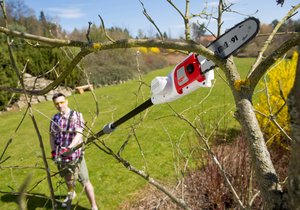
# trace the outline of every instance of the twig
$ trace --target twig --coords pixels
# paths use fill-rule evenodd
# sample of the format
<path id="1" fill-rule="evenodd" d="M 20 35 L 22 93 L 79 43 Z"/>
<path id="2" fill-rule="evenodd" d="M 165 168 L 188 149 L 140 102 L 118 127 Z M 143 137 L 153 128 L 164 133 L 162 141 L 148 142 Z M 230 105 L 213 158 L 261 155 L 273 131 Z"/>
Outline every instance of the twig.
<path id="1" fill-rule="evenodd" d="M 129 134 L 128 134 L 126 139 L 123 143 L 118 151 L 117 155 L 119 155 L 119 157 L 129 142 L 131 135 L 132 137 L 133 128 Z"/>
<path id="2" fill-rule="evenodd" d="M 44 170 L 46 169 L 42 167 L 32 166 L 21 166 L 15 165 L 17 166 L 0 166 L 0 169 L 22 169 L 20 170 L 27 169 L 37 169 Z"/>
<path id="3" fill-rule="evenodd" d="M 173 163 L 175 173 L 177 177 L 178 180 L 179 178 L 179 167 L 177 165 L 175 159 L 176 161 L 175 147 L 173 143 L 172 139 L 168 131 L 164 125 L 163 123 L 160 123 L 164 131 L 167 135 L 170 143 L 172 147 Z"/>
<path id="4" fill-rule="evenodd" d="M 277 32 L 273 35 L 275 36 L 288 35 L 292 35 L 299 34 L 299 32 Z M 257 34 L 256 37 L 261 37 L 268 36 L 268 37 L 273 33 L 264 33 L 262 34 Z"/>
<path id="5" fill-rule="evenodd" d="M 143 13 L 146 18 L 151 22 L 149 23 L 152 23 L 158 32 L 160 36 L 160 39 L 163 40 L 164 40 L 164 38 L 160 30 L 153 19 L 151 17 L 147 12 L 142 1 L 140 0 L 139 0 L 141 5 L 142 5 L 143 9 Z"/>
<path id="6" fill-rule="evenodd" d="M 88 24 L 88 29 L 86 34 L 86 38 L 89 43 L 93 41 L 90 39 L 90 31 L 92 23 L 92 22 L 89 21 Z"/>
<path id="7" fill-rule="evenodd" d="M 149 176 L 149 174 L 148 174 L 143 171 L 137 169 L 133 166 L 130 163 L 119 156 L 115 156 L 127 169 L 143 178 L 148 181 L 148 183 L 154 186 L 162 192 L 166 194 L 170 199 L 184 209 L 192 210 L 191 209 L 182 199 L 179 199 L 177 198 L 168 191 L 163 185 L 159 184 L 156 180 Z"/>
<path id="8" fill-rule="evenodd" d="M 108 34 L 106 30 L 103 18 L 99 15 L 97 16 L 100 18 L 101 22 L 101 26 L 107 39 L 111 41 L 113 43 L 117 42 L 111 38 Z"/>
<path id="9" fill-rule="evenodd" d="M 255 62 L 252 66 L 251 69 L 248 74 L 247 78 L 249 78 L 251 75 L 255 70 L 261 62 L 263 58 L 263 55 L 267 49 L 274 38 L 276 34 L 279 29 L 284 23 L 285 21 L 289 19 L 292 14 L 300 7 L 300 4 L 298 4 L 298 5 L 292 8 L 283 19 L 281 19 L 275 27 L 274 29 L 268 38 L 265 42 L 264 45 L 260 51 Z"/>
<path id="10" fill-rule="evenodd" d="M 136 141 L 138 145 L 140 153 L 143 159 L 144 163 L 144 170 L 147 174 L 148 172 L 148 166 L 145 156 L 144 152 L 137 136 L 134 128 L 132 126 L 132 131 L 134 138 Z"/>
<path id="11" fill-rule="evenodd" d="M 221 172 L 226 183 L 233 194 L 234 197 L 236 201 L 242 209 L 245 209 L 245 207 L 243 203 L 240 199 L 232 184 L 227 175 L 225 171 L 215 155 L 212 151 L 208 142 L 209 139 L 206 138 L 193 123 L 183 116 L 179 114 L 173 110 L 178 118 L 186 122 L 196 133 L 200 139 L 201 139 L 205 146 L 206 150 L 211 157 L 213 161 L 217 166 Z"/>
<path id="12" fill-rule="evenodd" d="M 32 175 L 28 175 L 28 176 L 23 183 L 20 188 L 19 193 L 20 193 L 18 198 L 18 202 L 19 204 L 20 210 L 26 210 L 27 208 L 25 197 L 26 197 L 25 194 L 26 188 L 27 188 L 32 177 Z"/>
<path id="13" fill-rule="evenodd" d="M 4 162 L 10 158 L 10 156 L 9 156 L 4 160 L 2 162 L 2 159 L 8 147 L 12 142 L 12 138 L 10 138 L 7 143 L 1 155 L 0 160 L 0 164 L 4 163 Z"/>

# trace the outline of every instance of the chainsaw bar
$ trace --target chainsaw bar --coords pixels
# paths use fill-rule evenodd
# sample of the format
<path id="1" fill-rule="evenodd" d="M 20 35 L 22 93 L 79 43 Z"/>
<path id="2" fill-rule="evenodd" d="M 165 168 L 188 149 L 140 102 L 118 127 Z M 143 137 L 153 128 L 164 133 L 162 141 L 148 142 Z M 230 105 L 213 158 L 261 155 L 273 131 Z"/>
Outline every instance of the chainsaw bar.
<path id="1" fill-rule="evenodd" d="M 214 53 L 222 58 L 227 58 L 255 37 L 259 30 L 259 24 L 260 26 L 259 20 L 253 17 L 251 17 L 239 23 L 227 31 L 214 41 L 210 44 L 209 44 L 207 48 L 214 52 Z M 201 68 L 203 74 L 215 67 L 215 64 L 211 61 L 200 55 L 196 56 L 201 64 Z"/>

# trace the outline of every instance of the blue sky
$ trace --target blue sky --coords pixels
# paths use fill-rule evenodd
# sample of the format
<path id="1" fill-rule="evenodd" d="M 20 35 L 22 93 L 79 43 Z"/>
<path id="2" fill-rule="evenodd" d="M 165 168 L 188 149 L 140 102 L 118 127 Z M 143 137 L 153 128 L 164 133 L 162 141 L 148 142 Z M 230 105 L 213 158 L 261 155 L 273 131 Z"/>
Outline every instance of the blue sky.
<path id="1" fill-rule="evenodd" d="M 96 25 L 100 25 L 100 21 L 98 15 L 101 15 L 105 22 L 105 27 L 116 27 L 127 28 L 132 36 L 136 36 L 140 28 L 147 36 L 156 34 L 156 30 L 149 22 L 143 14 L 143 8 L 138 0 L 85 0 L 24 0 L 25 4 L 36 11 L 37 16 L 41 10 L 48 16 L 51 17 L 62 26 L 64 30 L 71 31 L 75 28 L 81 29 L 87 28 L 89 20 Z M 231 8 L 243 14 L 253 15 L 259 19 L 263 23 L 271 23 L 272 20 L 276 19 L 280 20 L 289 9 L 294 5 L 298 4 L 300 0 L 286 0 L 283 7 L 276 4 L 276 0 L 231 0 L 235 5 Z M 162 32 L 166 32 L 170 37 L 175 38 L 183 35 L 183 21 L 179 14 L 170 5 L 166 0 L 142 0 L 148 13 L 157 24 Z M 190 9 L 192 13 L 198 13 L 202 11 L 207 1 L 208 11 L 216 11 L 217 0 L 190 0 L 191 5 Z M 224 25 L 223 30 L 229 28 L 244 19 L 246 17 L 236 14 L 229 14 L 224 17 Z M 185 0 L 173 0 L 174 4 L 177 5 L 180 10 L 184 12 L 185 4 Z M 209 27 L 213 32 L 216 29 L 215 20 L 209 23 Z M 298 14 L 292 19 L 299 19 L 300 15 Z"/>

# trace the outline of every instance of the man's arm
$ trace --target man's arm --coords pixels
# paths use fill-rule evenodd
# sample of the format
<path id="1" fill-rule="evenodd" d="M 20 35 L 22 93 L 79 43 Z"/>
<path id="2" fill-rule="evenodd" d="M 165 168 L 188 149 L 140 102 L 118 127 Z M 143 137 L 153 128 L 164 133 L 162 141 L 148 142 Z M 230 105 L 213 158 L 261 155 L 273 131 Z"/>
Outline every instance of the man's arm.
<path id="1" fill-rule="evenodd" d="M 50 132 L 49 130 L 50 135 L 50 139 L 51 155 L 52 159 L 55 160 L 57 154 L 55 141 L 55 139 L 56 141 L 55 136 L 52 129 L 52 121 L 50 124 L 50 130 L 49 128 Z"/>
<path id="2" fill-rule="evenodd" d="M 69 149 L 70 147 L 70 149 L 75 147 L 82 142 L 82 131 L 76 131 L 76 134 L 71 143 L 68 147 Z"/>
<path id="3" fill-rule="evenodd" d="M 51 131 L 50 134 L 50 141 L 51 151 L 56 151 L 55 138 L 55 137 Z"/>
<path id="4" fill-rule="evenodd" d="M 75 147 L 81 143 L 82 143 L 82 136 L 84 125 L 84 120 L 82 114 L 83 113 L 78 113 L 77 117 L 78 117 L 76 122 L 75 123 L 75 130 L 76 134 L 71 143 L 71 144 L 67 147 L 71 149 Z"/>

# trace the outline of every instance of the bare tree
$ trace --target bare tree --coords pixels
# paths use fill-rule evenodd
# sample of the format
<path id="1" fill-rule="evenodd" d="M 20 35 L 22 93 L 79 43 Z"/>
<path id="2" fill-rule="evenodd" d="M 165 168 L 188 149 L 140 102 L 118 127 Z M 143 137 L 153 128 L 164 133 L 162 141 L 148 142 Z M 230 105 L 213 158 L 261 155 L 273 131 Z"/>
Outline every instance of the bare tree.
<path id="1" fill-rule="evenodd" d="M 224 71 L 229 86 L 234 97 L 236 108 L 235 118 L 240 122 L 243 132 L 246 134 L 248 147 L 254 167 L 255 176 L 257 181 L 265 209 L 281 209 L 287 206 L 299 208 L 299 177 L 300 165 L 296 162 L 300 159 L 298 154 L 299 146 L 300 127 L 299 118 L 299 104 L 296 99 L 299 94 L 299 82 L 295 83 L 294 88 L 290 95 L 290 113 L 292 117 L 293 138 L 297 141 L 293 146 L 291 164 L 289 176 L 289 200 L 284 199 L 287 197 L 284 193 L 268 151 L 263 134 L 259 125 L 253 108 L 252 101 L 254 90 L 259 81 L 271 65 L 293 47 L 300 45 L 300 34 L 296 34 L 280 46 L 271 54 L 267 57 L 264 57 L 264 53 L 273 39 L 276 32 L 280 26 L 300 8 L 300 4 L 294 6 L 278 24 L 260 52 L 255 63 L 250 70 L 246 78 L 242 78 L 232 58 L 224 59 L 217 56 L 213 52 L 201 45 L 190 43 L 190 28 L 189 20 L 195 16 L 189 14 L 189 0 L 186 0 L 186 9 L 185 13 L 181 12 L 171 0 L 167 0 L 173 8 L 177 10 L 185 23 L 186 29 L 185 35 L 187 41 L 174 41 L 138 39 L 118 40 L 107 39 L 109 41 L 100 43 L 88 41 L 86 42 L 58 39 L 43 37 L 11 30 L 7 27 L 0 27 L 0 32 L 5 34 L 9 37 L 17 37 L 34 41 L 39 44 L 35 46 L 41 46 L 45 45 L 55 47 L 76 47 L 80 49 L 79 53 L 74 57 L 65 70 L 56 80 L 45 88 L 40 90 L 28 90 L 11 87 L 0 87 L 0 90 L 9 91 L 17 93 L 24 93 L 30 95 L 43 95 L 58 86 L 72 71 L 79 62 L 86 56 L 91 53 L 111 49 L 124 48 L 128 48 L 140 46 L 147 47 L 157 47 L 201 54 L 211 60 Z M 156 184 L 149 176 L 142 171 L 138 171 L 119 155 L 114 153 L 103 143 L 101 149 L 110 154 L 121 162 L 130 170 L 145 178 L 151 183 Z M 220 28 L 222 24 L 221 15 L 227 7 L 222 0 L 219 0 L 219 12 L 220 16 L 217 18 Z M 185 203 L 178 199 L 178 204 L 182 207 L 188 209 L 189 207 Z M 144 8 L 144 13 L 153 24 L 155 23 L 147 14 Z M 299 66 L 298 64 L 297 79 L 299 76 Z M 13 43 L 9 42 L 8 47 Z M 240 204 L 243 209 L 244 205 Z"/>

